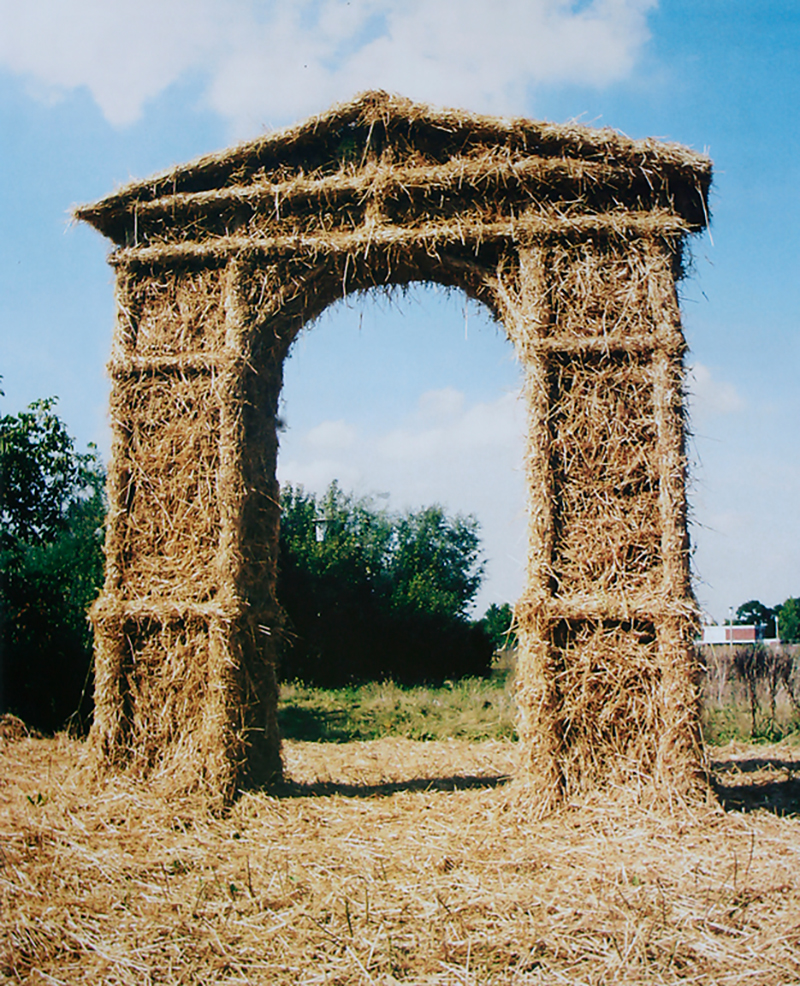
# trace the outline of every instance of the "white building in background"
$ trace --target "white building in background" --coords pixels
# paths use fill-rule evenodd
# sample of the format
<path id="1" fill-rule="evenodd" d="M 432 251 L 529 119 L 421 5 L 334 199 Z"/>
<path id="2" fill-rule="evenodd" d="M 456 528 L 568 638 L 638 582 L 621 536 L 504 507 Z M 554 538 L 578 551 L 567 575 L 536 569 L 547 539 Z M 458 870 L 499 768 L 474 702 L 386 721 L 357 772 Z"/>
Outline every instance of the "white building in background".
<path id="1" fill-rule="evenodd" d="M 725 625 L 704 625 L 702 636 L 697 642 L 701 644 L 745 644 L 759 642 L 767 644 L 776 644 L 780 643 L 779 637 L 764 637 L 765 628 L 764 626 L 723 624 Z"/>

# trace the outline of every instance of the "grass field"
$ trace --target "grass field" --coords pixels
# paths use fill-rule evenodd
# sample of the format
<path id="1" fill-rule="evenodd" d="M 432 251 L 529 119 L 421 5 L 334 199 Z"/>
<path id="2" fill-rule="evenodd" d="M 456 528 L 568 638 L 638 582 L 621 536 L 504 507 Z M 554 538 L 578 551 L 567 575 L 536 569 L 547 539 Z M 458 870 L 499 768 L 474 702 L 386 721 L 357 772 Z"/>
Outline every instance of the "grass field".
<path id="1" fill-rule="evenodd" d="M 0 980 L 11 983 L 152 984 L 465 984 L 618 983 L 787 984 L 800 982 L 800 820 L 788 813 L 800 809 L 800 751 L 788 745 L 712 749 L 718 796 L 702 806 L 650 806 L 630 791 L 614 790 L 534 822 L 511 794 L 516 746 L 510 740 L 414 740 L 400 737 L 354 742 L 319 743 L 288 740 L 284 748 L 288 780 L 279 790 L 243 794 L 224 814 L 214 814 L 199 800 L 160 796 L 125 779 L 99 783 L 81 770 L 82 742 L 70 738 L 31 739 L 10 728 L 0 743 Z M 309 699 L 296 692 L 287 707 Z"/>
<path id="2" fill-rule="evenodd" d="M 459 739 L 474 741 L 515 738 L 514 721 L 515 709 L 511 684 L 507 674 L 501 672 L 489 679 L 466 678 L 437 687 L 400 687 L 391 682 L 371 683 L 356 687 L 328 690 L 310 688 L 295 682 L 284 684 L 281 688 L 279 718 L 283 736 L 289 739 L 316 741 L 341 742 L 378 739 L 388 735 L 418 740 Z"/>
<path id="3" fill-rule="evenodd" d="M 388 735 L 420 740 L 461 739 L 474 741 L 515 738 L 515 710 L 512 685 L 514 656 L 506 653 L 489 679 L 467 678 L 438 687 L 400 687 L 388 681 L 332 690 L 314 689 L 295 682 L 282 685 L 279 716 L 283 735 L 289 739 L 331 742 L 342 742 L 377 739 Z M 731 741 L 775 742 L 800 736 L 800 647 L 790 646 L 781 649 L 795 670 L 789 680 L 770 680 L 769 667 L 764 668 L 751 693 L 747 682 L 738 677 L 733 659 L 739 650 L 727 647 L 703 649 L 706 672 L 702 678 L 703 726 L 706 740 L 719 746 Z"/>

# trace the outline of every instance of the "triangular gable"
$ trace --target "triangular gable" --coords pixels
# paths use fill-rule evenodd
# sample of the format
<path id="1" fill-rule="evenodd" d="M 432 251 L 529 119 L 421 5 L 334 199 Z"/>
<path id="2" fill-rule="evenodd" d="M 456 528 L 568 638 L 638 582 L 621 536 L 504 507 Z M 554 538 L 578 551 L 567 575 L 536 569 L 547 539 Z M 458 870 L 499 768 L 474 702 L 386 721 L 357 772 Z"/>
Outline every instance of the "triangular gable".
<path id="1" fill-rule="evenodd" d="M 75 213 L 121 246 L 186 239 L 185 221 L 214 216 L 203 236 L 230 235 L 245 224 L 254 211 L 307 213 L 329 204 L 335 213 L 344 200 L 380 199 L 390 204 L 383 221 L 391 221 L 392 198 L 402 206 L 414 200 L 454 199 L 453 190 L 467 206 L 479 197 L 491 200 L 495 219 L 517 216 L 521 207 L 580 216 L 624 209 L 640 213 L 655 210 L 678 219 L 681 233 L 697 230 L 707 223 L 706 201 L 712 166 L 706 157 L 681 146 L 650 140 L 633 140 L 611 130 L 478 115 L 454 110 L 439 110 L 379 91 L 366 93 L 296 125 L 128 185 L 95 204 L 78 208 Z M 173 220 L 181 227 L 180 235 L 168 232 Z"/>

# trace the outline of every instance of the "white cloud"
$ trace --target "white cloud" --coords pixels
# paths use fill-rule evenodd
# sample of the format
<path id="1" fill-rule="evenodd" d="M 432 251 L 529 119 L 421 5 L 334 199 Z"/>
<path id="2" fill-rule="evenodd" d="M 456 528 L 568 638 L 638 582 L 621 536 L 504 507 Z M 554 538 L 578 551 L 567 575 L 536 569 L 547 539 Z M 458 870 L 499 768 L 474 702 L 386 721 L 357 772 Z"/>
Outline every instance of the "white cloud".
<path id="1" fill-rule="evenodd" d="M 281 124 L 366 88 L 381 87 L 427 101 L 501 113 L 524 111 L 526 91 L 540 83 L 564 82 L 603 85 L 629 75 L 648 33 L 646 17 L 656 0 L 523 0 L 335 0 L 73 0 L 0 0 L 0 65 L 29 79 L 34 93 L 48 98 L 85 85 L 111 124 L 126 125 L 140 116 L 143 106 L 190 69 L 206 76 L 206 102 L 231 122 L 236 133 L 252 135 L 264 125 Z"/>
<path id="2" fill-rule="evenodd" d="M 86 86 L 108 120 L 116 126 L 131 123 L 140 115 L 143 105 L 203 59 L 218 43 L 220 28 L 224 26 L 223 5 L 199 0 L 81 0 L 32 0 L 26 3 L 4 0 L 0 4 L 0 65 L 29 79 L 34 94 L 53 100 L 66 91 Z"/>
<path id="3" fill-rule="evenodd" d="M 335 421 L 324 421 L 309 431 L 305 437 L 307 444 L 317 452 L 324 450 L 329 451 L 344 450 L 352 447 L 356 440 L 357 432 L 355 428 L 342 420 Z"/>
<path id="4" fill-rule="evenodd" d="M 321 493 L 334 478 L 344 487 L 365 494 L 390 489 L 394 509 L 416 508 L 438 502 L 451 513 L 475 513 L 481 523 L 489 577 L 477 604 L 480 611 L 492 601 L 515 600 L 522 589 L 525 558 L 525 493 L 522 469 L 523 453 L 524 408 L 518 394 L 508 393 L 494 401 L 468 404 L 463 393 L 450 387 L 422 394 L 415 412 L 399 427 L 372 436 L 342 421 L 324 421 L 302 435 L 282 435 L 278 474 L 282 482 L 301 483 L 307 488 Z M 345 434 L 349 443 L 335 444 Z"/>
<path id="5" fill-rule="evenodd" d="M 745 402 L 732 383 L 716 380 L 709 368 L 702 364 L 698 363 L 688 368 L 688 378 L 689 403 L 693 414 L 700 416 L 729 414 L 742 410 L 745 406 Z"/>
<path id="6" fill-rule="evenodd" d="M 462 411 L 464 404 L 464 394 L 453 387 L 448 387 L 429 391 L 421 396 L 419 402 L 419 410 L 422 416 L 434 418 L 448 418 Z"/>

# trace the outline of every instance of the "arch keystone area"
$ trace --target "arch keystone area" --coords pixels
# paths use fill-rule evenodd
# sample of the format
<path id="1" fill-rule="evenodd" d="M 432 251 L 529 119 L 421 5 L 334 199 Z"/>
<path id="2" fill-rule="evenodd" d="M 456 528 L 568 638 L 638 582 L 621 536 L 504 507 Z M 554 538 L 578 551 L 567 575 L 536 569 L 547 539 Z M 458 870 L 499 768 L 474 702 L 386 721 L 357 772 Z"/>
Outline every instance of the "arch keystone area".
<path id="1" fill-rule="evenodd" d="M 521 641 L 518 675 L 520 782 L 543 807 L 592 785 L 643 778 L 670 792 L 688 793 L 703 782 L 692 643 L 696 622 L 686 525 L 682 332 L 676 292 L 685 238 L 706 226 L 711 161 L 681 146 L 626 138 L 611 131 L 437 111 L 382 92 L 370 92 L 303 123 L 139 182 L 75 213 L 114 241 L 117 311 L 111 362 L 113 435 L 104 589 L 92 612 L 96 644 L 96 684 L 92 750 L 101 766 L 168 778 L 170 787 L 230 798 L 238 787 L 279 777 L 281 767 L 275 670 L 283 616 L 274 586 L 279 522 L 276 418 L 284 358 L 301 328 L 344 293 L 423 280 L 458 287 L 487 306 L 503 324 L 524 369 L 529 431 L 525 461 L 529 502 L 528 584 L 516 607 Z"/>

